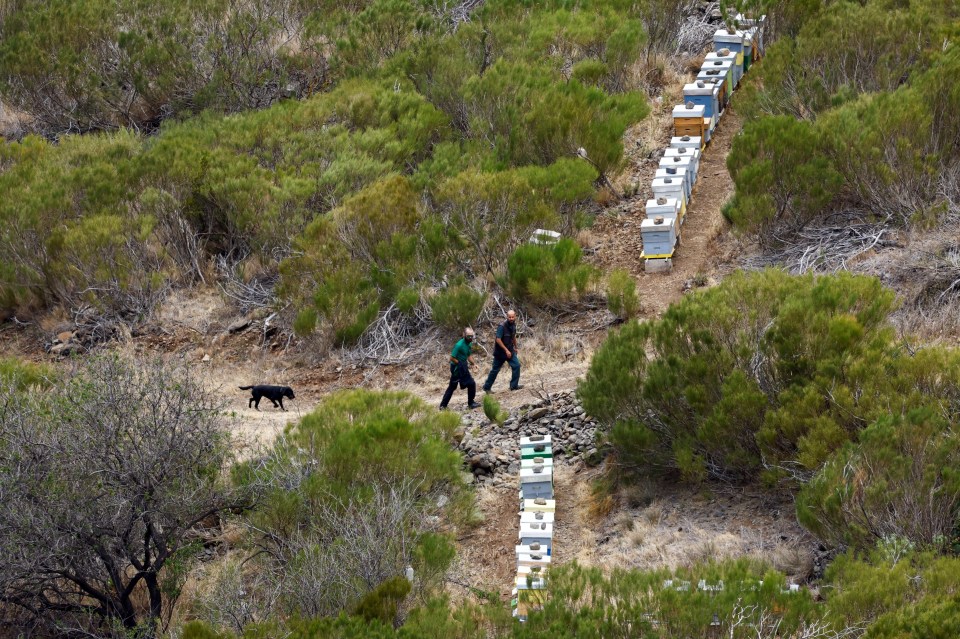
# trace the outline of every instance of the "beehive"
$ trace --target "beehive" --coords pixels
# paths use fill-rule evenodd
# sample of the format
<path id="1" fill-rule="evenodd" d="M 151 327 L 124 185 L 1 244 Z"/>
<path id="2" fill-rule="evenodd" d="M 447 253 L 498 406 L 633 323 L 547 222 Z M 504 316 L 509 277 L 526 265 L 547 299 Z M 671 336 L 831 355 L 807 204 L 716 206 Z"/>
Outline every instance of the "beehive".
<path id="1" fill-rule="evenodd" d="M 552 445 L 548 443 L 531 443 L 526 445 L 521 445 L 521 461 L 525 459 L 532 459 L 536 457 L 552 458 Z"/>
<path id="2" fill-rule="evenodd" d="M 534 498 L 536 499 L 522 500 L 521 505 L 521 510 L 524 512 L 555 512 L 555 500 L 550 500 L 542 498 Z"/>
<path id="3" fill-rule="evenodd" d="M 520 444 L 521 447 L 539 444 L 552 444 L 552 437 L 549 435 L 535 435 L 527 437 L 520 437 Z"/>
<path id="4" fill-rule="evenodd" d="M 540 553 L 544 552 L 549 555 L 550 554 L 550 546 L 538 543 L 527 545 L 515 545 L 515 554 L 517 555 L 521 554 Z"/>
<path id="5" fill-rule="evenodd" d="M 746 74 L 749 70 L 754 60 L 755 50 L 754 36 L 755 30 L 753 27 L 745 31 L 744 39 L 743 72 Z"/>
<path id="6" fill-rule="evenodd" d="M 686 135 L 703 137 L 704 133 L 704 109 L 703 105 L 699 105 L 689 102 L 683 105 L 679 105 L 675 106 L 672 113 L 674 122 L 675 136 L 681 136 Z"/>
<path id="7" fill-rule="evenodd" d="M 526 522 L 530 523 L 537 522 L 554 523 L 555 513 L 539 512 L 521 512 L 520 519 L 521 523 Z"/>
<path id="8" fill-rule="evenodd" d="M 675 198 L 659 197 L 661 198 L 647 200 L 645 208 L 646 218 L 652 220 L 659 216 L 677 219 L 680 214 L 680 201 Z"/>
<path id="9" fill-rule="evenodd" d="M 720 112 L 724 111 L 732 94 L 732 85 L 730 81 L 730 74 L 728 68 L 701 68 L 696 77 L 695 81 L 711 82 L 718 86 L 719 90 L 717 96 Z"/>
<path id="10" fill-rule="evenodd" d="M 530 238 L 529 242 L 533 244 L 544 245 L 553 245 L 557 243 L 561 237 L 561 233 L 550 230 L 542 229 L 536 229 Z"/>
<path id="11" fill-rule="evenodd" d="M 532 457 L 534 458 L 521 459 L 521 468 L 533 468 L 538 466 L 549 467 L 553 468 L 553 461 L 552 457 Z"/>
<path id="12" fill-rule="evenodd" d="M 521 469 L 520 474 L 520 487 L 522 499 L 532 499 L 536 498 L 553 499 L 554 497 L 552 478 L 552 468 L 536 467 L 532 468 Z"/>
<path id="13" fill-rule="evenodd" d="M 546 523 L 521 523 L 520 528 L 519 537 L 520 545 L 531 545 L 537 543 L 552 547 L 553 531 L 553 525 Z"/>
<path id="14" fill-rule="evenodd" d="M 667 148 L 664 153 L 664 157 L 693 157 L 693 169 L 695 181 L 699 171 L 699 160 L 701 155 L 701 151 L 697 149 L 681 148 Z"/>
<path id="15" fill-rule="evenodd" d="M 713 79 L 715 82 L 719 78 L 723 80 L 728 101 L 731 97 L 733 92 L 736 87 L 738 76 L 734 74 L 734 63 L 723 60 L 714 60 L 709 62 L 705 62 L 697 76 L 696 80 L 704 80 Z"/>
<path id="16" fill-rule="evenodd" d="M 674 165 L 663 166 L 669 160 L 661 160 L 661 165 L 656 171 L 654 176 L 655 180 L 678 179 L 682 180 L 685 201 L 689 201 L 692 191 L 691 179 L 685 166 L 672 166 Z M 681 158 L 671 158 L 679 160 Z"/>
<path id="17" fill-rule="evenodd" d="M 525 576 L 530 575 L 535 578 L 543 578 L 546 574 L 546 570 L 540 566 L 517 566 L 517 576 Z"/>
<path id="18" fill-rule="evenodd" d="M 705 106 L 704 117 L 712 117 L 720 112 L 719 97 L 719 88 L 715 83 L 705 80 L 698 80 L 696 82 L 684 85 L 683 89 L 684 101 L 696 104 Z"/>
<path id="19" fill-rule="evenodd" d="M 517 563 L 518 567 L 522 566 L 548 568 L 551 563 L 551 556 L 544 553 L 537 552 L 539 553 L 517 555 Z"/>
<path id="20" fill-rule="evenodd" d="M 736 55 L 736 59 L 735 64 L 740 67 L 737 78 L 742 74 L 744 46 L 744 32 L 736 29 L 728 28 L 721 28 L 714 33 L 714 48 L 716 52 L 722 49 L 728 49 Z"/>
<path id="21" fill-rule="evenodd" d="M 687 179 L 691 188 L 696 184 L 697 178 L 696 170 L 697 164 L 693 158 L 688 154 L 683 154 L 679 155 L 665 155 L 659 162 L 659 168 L 684 168 L 688 170 Z"/>
<path id="22" fill-rule="evenodd" d="M 643 245 L 643 257 L 647 259 L 666 258 L 672 257 L 677 241 L 676 220 L 672 218 L 658 217 L 654 219 L 644 219 L 641 223 L 641 234 Z"/>
<path id="23" fill-rule="evenodd" d="M 655 198 L 665 197 L 670 198 L 675 198 L 681 201 L 681 209 L 678 218 L 683 218 L 686 213 L 686 193 L 684 183 L 684 179 L 667 177 L 668 178 L 655 178 L 652 182 L 651 187 Z"/>
<path id="24" fill-rule="evenodd" d="M 695 136 L 680 136 L 671 138 L 670 147 L 675 149 L 684 148 L 699 149 L 703 148 L 703 138 Z"/>
<path id="25" fill-rule="evenodd" d="M 722 48 L 717 51 L 707 54 L 702 68 L 708 68 L 712 65 L 717 67 L 716 62 L 728 62 L 731 66 L 734 87 L 738 86 L 743 74 L 743 52 L 739 53 L 727 48 Z"/>

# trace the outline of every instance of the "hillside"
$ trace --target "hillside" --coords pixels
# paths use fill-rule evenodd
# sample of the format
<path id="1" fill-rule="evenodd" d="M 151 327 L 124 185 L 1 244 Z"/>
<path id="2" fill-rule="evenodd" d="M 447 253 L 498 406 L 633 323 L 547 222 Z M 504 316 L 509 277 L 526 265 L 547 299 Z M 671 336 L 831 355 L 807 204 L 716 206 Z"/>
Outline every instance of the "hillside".
<path id="1" fill-rule="evenodd" d="M 438 3 L 415 0 L 200 2 L 21 0 L 0 5 L 0 531 L 0 636 L 139 638 L 557 637 L 918 638 L 960 635 L 956 601 L 960 531 L 960 349 L 960 152 L 960 93 L 948 82 L 960 65 L 960 10 L 949 3 L 609 0 Z M 507 309 L 516 309 L 523 390 L 508 392 L 506 366 L 490 396 L 481 390 Z M 449 353 L 466 326 L 473 326 L 478 409 L 457 389 L 447 411 L 436 411 L 450 378 Z M 247 405 L 254 383 L 291 386 L 284 407 Z M 543 540 L 522 526 L 547 521 Z"/>

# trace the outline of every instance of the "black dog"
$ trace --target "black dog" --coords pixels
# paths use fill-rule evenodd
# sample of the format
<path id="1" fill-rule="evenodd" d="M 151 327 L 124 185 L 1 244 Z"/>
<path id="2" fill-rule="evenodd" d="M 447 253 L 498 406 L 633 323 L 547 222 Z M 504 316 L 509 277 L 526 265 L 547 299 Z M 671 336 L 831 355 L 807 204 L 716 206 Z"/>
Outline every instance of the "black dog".
<path id="1" fill-rule="evenodd" d="M 253 385 L 255 386 L 238 387 L 242 390 L 252 390 L 252 396 L 248 403 L 248 407 L 252 406 L 259 410 L 259 403 L 261 398 L 265 397 L 271 401 L 275 407 L 279 406 L 282 410 L 286 411 L 283 405 L 283 398 L 286 397 L 292 400 L 295 396 L 292 388 L 285 386 L 261 385 Z"/>

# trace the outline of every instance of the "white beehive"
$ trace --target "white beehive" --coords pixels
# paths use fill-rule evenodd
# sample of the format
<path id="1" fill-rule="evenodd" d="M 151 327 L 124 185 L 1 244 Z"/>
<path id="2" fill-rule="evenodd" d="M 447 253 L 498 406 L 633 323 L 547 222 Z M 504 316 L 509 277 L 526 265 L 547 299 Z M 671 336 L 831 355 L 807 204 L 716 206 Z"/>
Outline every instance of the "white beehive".
<path id="1" fill-rule="evenodd" d="M 521 523 L 528 522 L 526 523 L 542 522 L 554 524 L 555 513 L 545 512 L 522 512 L 520 515 L 520 519 Z"/>
<path id="2" fill-rule="evenodd" d="M 553 468 L 553 457 L 532 457 L 534 458 L 521 459 L 521 468 L 534 468 L 538 466 Z"/>
<path id="3" fill-rule="evenodd" d="M 535 435 L 527 437 L 520 437 L 520 444 L 521 447 L 539 444 L 552 444 L 552 439 L 550 435 Z"/>
<path id="4" fill-rule="evenodd" d="M 556 507 L 555 500 L 540 498 L 534 498 L 536 499 L 522 500 L 521 505 L 521 510 L 524 512 L 555 512 Z"/>
<path id="5" fill-rule="evenodd" d="M 562 235 L 558 232 L 542 229 L 536 229 L 530 238 L 529 242 L 533 244 L 544 245 L 555 245 L 559 240 Z"/>
<path id="6" fill-rule="evenodd" d="M 515 545 L 515 555 L 523 554 L 542 553 L 551 554 L 549 545 L 536 543 L 528 545 Z"/>
<path id="7" fill-rule="evenodd" d="M 521 523 L 520 527 L 519 536 L 520 545 L 530 545 L 538 543 L 544 546 L 552 546 L 553 532 L 553 525 L 546 523 Z"/>
<path id="8" fill-rule="evenodd" d="M 675 219 L 679 217 L 681 204 L 679 200 L 675 198 L 660 197 L 660 198 L 647 200 L 645 208 L 645 214 L 647 219 L 654 219 L 659 216 L 673 218 Z"/>
<path id="9" fill-rule="evenodd" d="M 658 217 L 654 219 L 644 219 L 641 223 L 641 234 L 643 245 L 643 257 L 648 258 L 664 258 L 672 256 L 677 240 L 676 220 L 671 218 L 664 218 Z"/>
<path id="10" fill-rule="evenodd" d="M 665 166 L 661 160 L 661 166 L 656 170 L 654 179 L 680 178 L 683 182 L 686 201 L 689 201 L 692 191 L 691 179 L 685 166 L 675 166 L 671 164 Z"/>
<path id="11" fill-rule="evenodd" d="M 678 136 L 671 138 L 670 147 L 675 149 L 682 148 L 701 149 L 703 145 L 703 141 L 701 137 L 697 136 Z"/>
<path id="12" fill-rule="evenodd" d="M 668 178 L 656 178 L 652 181 L 651 186 L 654 197 L 658 199 L 662 197 L 678 199 L 681 203 L 681 209 L 678 217 L 681 218 L 686 214 L 686 192 L 683 178 L 675 177 L 677 178 L 666 177 Z"/>
<path id="13" fill-rule="evenodd" d="M 544 553 L 535 553 L 531 554 L 523 554 L 517 555 L 517 563 L 518 567 L 523 566 L 547 568 L 551 563 L 551 556 Z"/>
<path id="14" fill-rule="evenodd" d="M 536 467 L 534 468 L 521 469 L 520 474 L 520 486 L 521 494 L 523 499 L 531 499 L 540 497 L 547 499 L 553 499 L 552 468 Z"/>
<path id="15" fill-rule="evenodd" d="M 734 86 L 737 86 L 743 74 L 743 55 L 742 51 L 739 53 L 728 48 L 721 48 L 718 50 L 706 55 L 702 68 L 710 68 L 710 65 L 717 66 L 717 62 L 726 63 L 730 64 Z"/>
<path id="16" fill-rule="evenodd" d="M 694 183 L 699 170 L 699 160 L 701 156 L 701 152 L 699 149 L 681 148 L 667 148 L 664 153 L 664 157 L 693 157 L 693 164 L 692 168 L 694 177 Z"/>

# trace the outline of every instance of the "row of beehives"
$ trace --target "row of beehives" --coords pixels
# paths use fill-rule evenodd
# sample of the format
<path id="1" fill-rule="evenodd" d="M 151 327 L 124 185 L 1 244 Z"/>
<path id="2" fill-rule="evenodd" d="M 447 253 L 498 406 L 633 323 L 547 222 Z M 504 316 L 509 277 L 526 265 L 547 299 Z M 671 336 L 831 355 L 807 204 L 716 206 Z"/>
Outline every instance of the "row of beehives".
<path id="1" fill-rule="evenodd" d="M 746 25 L 743 30 L 723 28 L 714 34 L 714 52 L 708 54 L 694 82 L 683 87 L 684 103 L 673 108 L 674 136 L 662 159 L 652 184 L 653 198 L 646 203 L 646 218 L 640 223 L 646 271 L 668 271 L 672 266 L 672 258 L 679 242 L 687 208 L 696 182 L 701 154 L 711 139 L 733 93 L 743 75 L 760 56 L 762 49 L 762 33 L 765 17 L 754 21 L 738 16 L 738 21 Z"/>
<path id="2" fill-rule="evenodd" d="M 517 569 L 512 593 L 513 615 L 521 620 L 525 620 L 529 609 L 541 604 L 546 584 L 546 573 L 551 564 L 554 532 L 555 503 L 553 477 L 553 461 L 552 440 L 549 435 L 537 435 L 529 437 L 520 437 L 520 454 L 521 458 L 519 502 L 520 506 L 520 524 L 518 540 L 515 550 Z"/>

